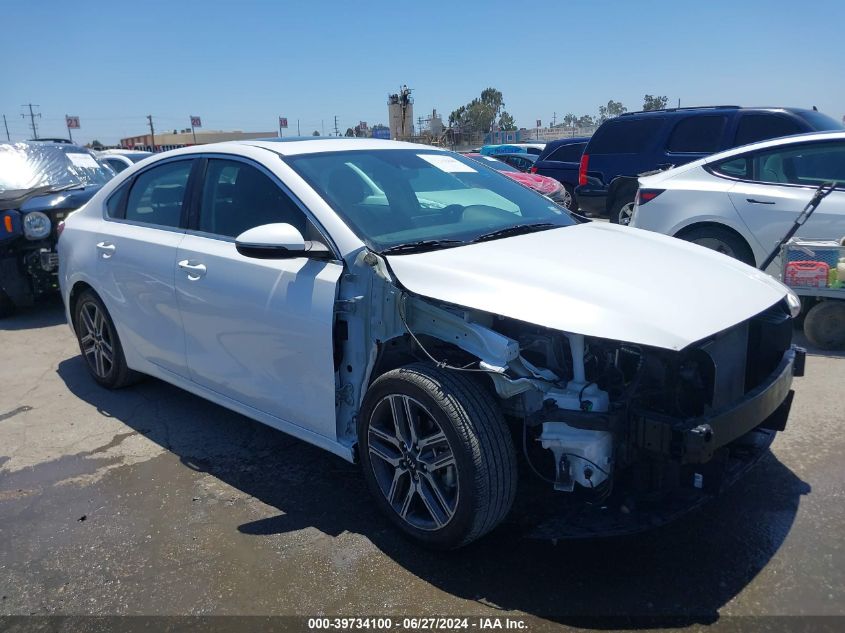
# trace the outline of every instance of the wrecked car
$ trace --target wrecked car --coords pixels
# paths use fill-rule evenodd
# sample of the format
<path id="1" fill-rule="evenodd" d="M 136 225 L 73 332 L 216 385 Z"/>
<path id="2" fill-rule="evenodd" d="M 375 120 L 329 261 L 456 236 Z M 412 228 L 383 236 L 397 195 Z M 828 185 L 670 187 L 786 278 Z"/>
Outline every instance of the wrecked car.
<path id="1" fill-rule="evenodd" d="M 71 212 L 86 203 L 99 188 L 115 174 L 112 170 L 98 162 L 89 150 L 68 143 L 32 142 L 0 143 L 0 317 L 8 316 L 18 307 L 32 305 L 40 296 L 58 290 L 58 265 L 56 247 L 60 222 Z"/>
<path id="2" fill-rule="evenodd" d="M 546 508 L 563 512 L 551 525 L 560 537 L 624 533 L 668 521 L 724 488 L 763 455 L 788 418 L 792 379 L 803 372 L 803 351 L 791 345 L 792 321 L 800 306 L 792 291 L 759 271 L 707 249 L 657 234 L 578 220 L 553 202 L 471 159 L 429 146 L 364 139 L 277 140 L 221 143 L 172 151 L 127 168 L 67 220 L 59 247 L 60 283 L 69 321 L 94 381 L 107 388 L 123 387 L 149 374 L 360 464 L 376 503 L 403 532 L 431 546 L 453 549 L 493 531 L 513 507 L 519 475 L 534 478 L 549 492 Z"/>

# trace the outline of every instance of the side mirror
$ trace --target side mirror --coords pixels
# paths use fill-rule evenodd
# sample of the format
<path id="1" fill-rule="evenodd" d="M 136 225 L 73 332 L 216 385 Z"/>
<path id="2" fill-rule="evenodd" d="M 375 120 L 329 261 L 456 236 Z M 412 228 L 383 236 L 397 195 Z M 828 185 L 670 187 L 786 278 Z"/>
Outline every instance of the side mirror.
<path id="1" fill-rule="evenodd" d="M 235 240 L 235 245 L 238 252 L 244 256 L 263 259 L 286 259 L 302 257 L 328 259 L 332 257 L 331 251 L 324 245 L 318 242 L 306 242 L 300 232 L 292 225 L 285 223 L 275 223 L 257 226 L 241 233 Z"/>

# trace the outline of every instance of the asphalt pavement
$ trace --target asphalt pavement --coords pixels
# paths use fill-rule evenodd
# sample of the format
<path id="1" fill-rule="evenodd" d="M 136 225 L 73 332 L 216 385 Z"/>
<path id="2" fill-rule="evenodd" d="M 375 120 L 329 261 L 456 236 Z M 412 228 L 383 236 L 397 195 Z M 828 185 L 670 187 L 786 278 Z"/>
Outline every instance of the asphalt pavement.
<path id="1" fill-rule="evenodd" d="M 432 553 L 407 541 L 374 509 L 357 466 L 152 378 L 116 393 L 99 388 L 88 376 L 58 301 L 49 301 L 0 323 L 0 615 L 342 615 L 516 617 L 537 631 L 568 626 L 581 628 L 702 626 L 734 623 L 746 628 L 784 616 L 845 616 L 845 415 L 841 401 L 845 382 L 845 354 L 810 354 L 806 377 L 795 380 L 797 394 L 787 430 L 778 436 L 769 455 L 725 495 L 674 524 L 641 535 L 600 540 L 548 542 L 530 539 L 512 519 L 484 539 L 458 552 Z M 0 620 L 0 629 L 21 626 L 21 620 Z M 816 624 L 845 623 L 839 620 L 808 619 Z"/>

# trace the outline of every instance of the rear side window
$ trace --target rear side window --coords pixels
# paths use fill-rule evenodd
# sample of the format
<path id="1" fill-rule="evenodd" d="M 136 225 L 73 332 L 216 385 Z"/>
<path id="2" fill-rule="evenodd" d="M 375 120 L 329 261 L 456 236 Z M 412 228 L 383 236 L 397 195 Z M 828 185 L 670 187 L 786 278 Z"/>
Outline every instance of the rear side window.
<path id="1" fill-rule="evenodd" d="M 575 143 L 573 144 L 562 145 L 553 151 L 545 160 L 564 162 L 571 162 L 578 163 L 586 145 L 585 143 Z"/>
<path id="2" fill-rule="evenodd" d="M 650 146 L 655 136 L 659 131 L 664 121 L 664 117 L 650 117 L 641 119 L 625 118 L 613 120 L 602 125 L 596 132 L 588 144 L 586 151 L 590 154 L 613 154 L 638 153 Z"/>
<path id="3" fill-rule="evenodd" d="M 193 160 L 185 160 L 165 164 L 141 173 L 135 180 L 128 197 L 125 218 L 129 220 L 168 227 L 180 227 L 182 207 Z"/>
<path id="4" fill-rule="evenodd" d="M 759 141 L 791 135 L 800 133 L 804 131 L 798 123 L 784 116 L 773 114 L 745 114 L 740 118 L 735 137 L 735 147 Z"/>
<path id="5" fill-rule="evenodd" d="M 266 175 L 254 166 L 238 161 L 212 159 L 208 162 L 201 201 L 199 231 L 223 236 L 236 237 L 250 228 L 270 223 L 288 223 L 297 228 L 302 234 L 306 235 L 306 219 L 304 214 L 287 194 Z"/>
<path id="6" fill-rule="evenodd" d="M 671 153 L 714 153 L 719 149 L 727 117 L 721 116 L 692 116 L 679 121 L 672 132 L 667 145 L 667 151 Z"/>

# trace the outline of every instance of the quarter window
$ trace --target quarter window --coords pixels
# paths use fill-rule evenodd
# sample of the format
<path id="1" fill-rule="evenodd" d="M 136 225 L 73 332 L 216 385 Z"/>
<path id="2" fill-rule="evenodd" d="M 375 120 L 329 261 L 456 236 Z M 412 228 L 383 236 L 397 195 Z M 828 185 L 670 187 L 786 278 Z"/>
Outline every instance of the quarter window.
<path id="1" fill-rule="evenodd" d="M 316 236 L 306 235 L 306 217 L 290 197 L 266 175 L 255 167 L 239 161 L 211 159 L 208 163 L 202 195 L 199 223 L 199 231 L 223 236 L 236 237 L 250 228 L 270 223 L 287 223 L 293 225 L 309 240 Z"/>
<path id="2" fill-rule="evenodd" d="M 169 227 L 180 227 L 183 202 L 193 161 L 184 160 L 168 163 L 141 173 L 136 179 L 128 196 L 125 219 L 129 220 Z"/>
<path id="3" fill-rule="evenodd" d="M 717 151 L 721 145 L 722 136 L 726 121 L 726 116 L 692 116 L 679 121 L 672 132 L 667 145 L 667 151 L 671 153 L 696 153 L 709 154 Z"/>
<path id="4" fill-rule="evenodd" d="M 571 162 L 578 163 L 580 159 L 586 144 L 580 143 L 571 144 L 563 145 L 554 150 L 545 160 L 564 162 Z"/>
<path id="5" fill-rule="evenodd" d="M 768 139 L 797 134 L 803 131 L 797 123 L 784 116 L 773 114 L 745 114 L 740 119 L 737 129 L 734 145 L 739 146 Z"/>

